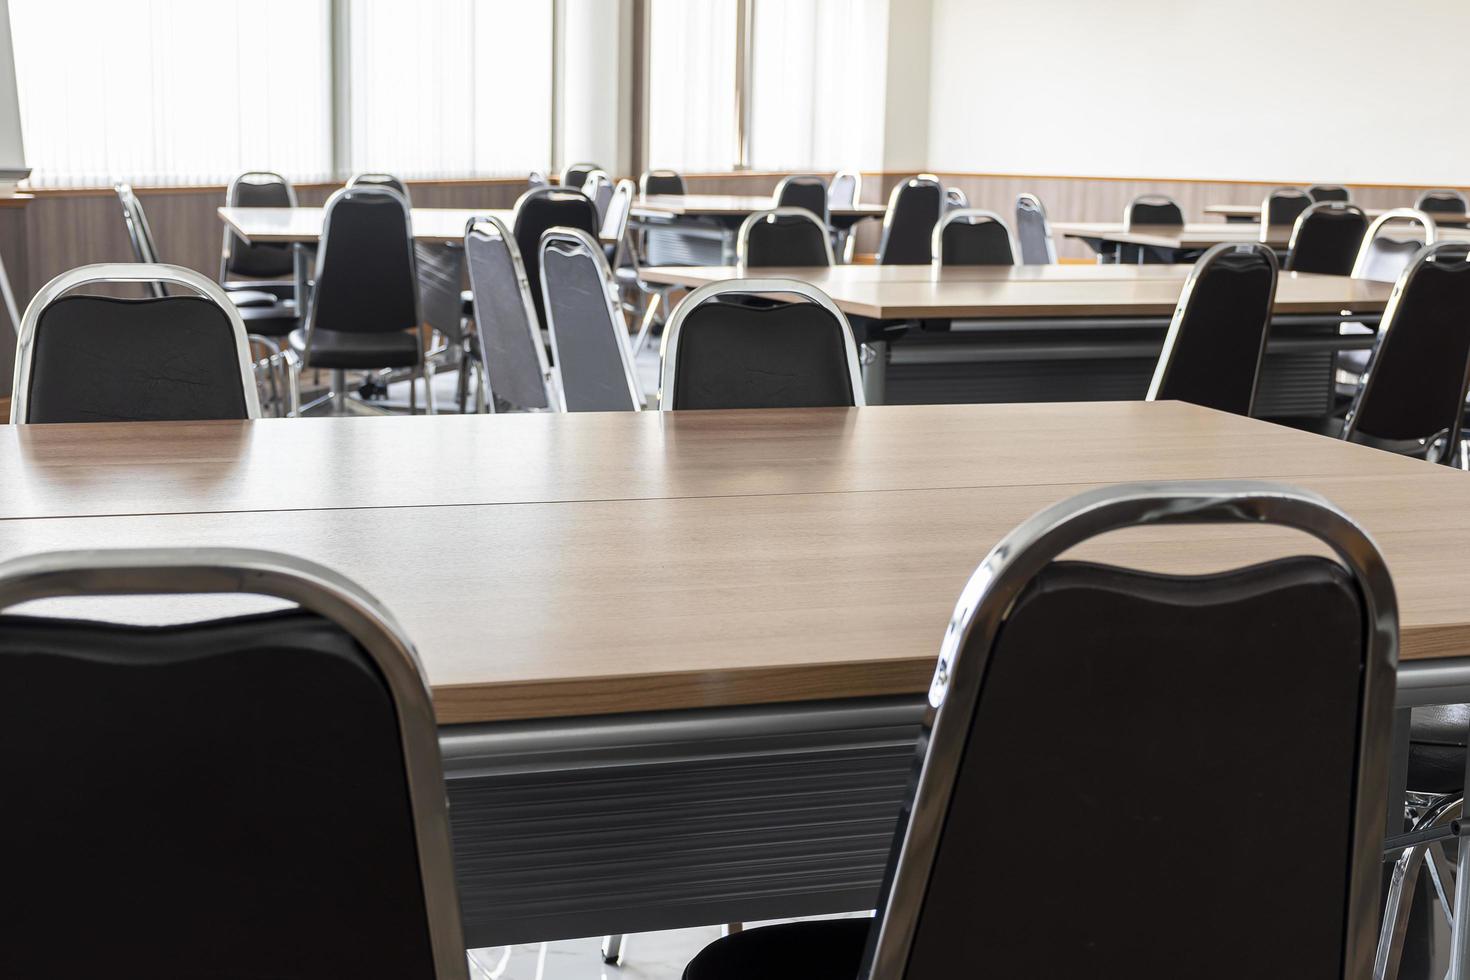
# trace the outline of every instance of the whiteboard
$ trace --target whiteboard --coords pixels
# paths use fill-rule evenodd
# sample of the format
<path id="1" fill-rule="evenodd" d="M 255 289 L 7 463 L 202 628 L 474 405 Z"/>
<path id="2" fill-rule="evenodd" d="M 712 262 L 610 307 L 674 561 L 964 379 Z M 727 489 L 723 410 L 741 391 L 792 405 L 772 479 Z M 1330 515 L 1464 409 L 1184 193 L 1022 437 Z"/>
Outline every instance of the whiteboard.
<path id="1" fill-rule="evenodd" d="M 14 179 L 23 175 L 14 172 L 27 170 L 19 109 L 9 13 L 8 0 L 0 0 L 0 178 Z"/>

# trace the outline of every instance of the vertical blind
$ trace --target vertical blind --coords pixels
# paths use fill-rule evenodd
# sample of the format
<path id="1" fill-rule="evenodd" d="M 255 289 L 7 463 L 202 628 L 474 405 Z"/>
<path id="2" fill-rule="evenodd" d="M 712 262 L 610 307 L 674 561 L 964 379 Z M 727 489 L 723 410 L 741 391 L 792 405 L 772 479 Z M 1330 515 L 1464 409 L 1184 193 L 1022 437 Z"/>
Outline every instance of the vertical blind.
<path id="1" fill-rule="evenodd" d="M 735 97 L 737 22 L 736 0 L 650 0 L 649 17 L 648 167 L 697 172 L 716 172 L 729 170 L 738 158 Z"/>
<path id="2" fill-rule="evenodd" d="M 881 168 L 886 64 L 888 0 L 755 0 L 752 15 L 752 46 L 750 132 L 750 165 L 759 170 Z"/>
<path id="3" fill-rule="evenodd" d="M 55 0 L 10 0 L 22 134 L 34 186 L 98 186 L 112 182 L 217 184 L 246 169 L 277 170 L 297 180 L 324 180 L 331 172 L 330 35 L 327 0 L 91 0 L 66 3 Z"/>
<path id="4" fill-rule="evenodd" d="M 533 169 L 546 170 L 550 164 L 552 115 L 552 0 L 351 0 L 346 9 L 348 46 L 348 170 L 390 172 L 405 178 L 523 175 Z"/>

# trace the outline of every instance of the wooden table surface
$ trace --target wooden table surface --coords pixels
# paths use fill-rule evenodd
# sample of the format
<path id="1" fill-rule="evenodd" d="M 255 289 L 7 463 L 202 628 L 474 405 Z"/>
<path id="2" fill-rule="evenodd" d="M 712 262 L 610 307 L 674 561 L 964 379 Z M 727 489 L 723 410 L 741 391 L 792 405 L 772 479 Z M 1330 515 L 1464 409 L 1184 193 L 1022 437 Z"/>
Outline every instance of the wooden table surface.
<path id="1" fill-rule="evenodd" d="M 861 266 L 798 268 L 765 268 L 745 271 L 744 276 L 791 278 L 819 285 L 845 314 L 879 319 L 1140 316 L 1170 316 L 1176 307 L 1187 266 L 1105 266 L 1059 265 L 935 271 L 931 266 L 913 266 L 898 272 L 891 267 Z M 1338 313 L 1344 309 L 1367 314 L 1384 310 L 1392 286 L 1347 278 L 1300 273 L 1281 273 L 1274 307 L 1279 314 Z M 646 267 L 641 274 L 648 281 L 693 287 L 743 276 L 738 268 L 729 266 L 695 267 Z M 1135 273 L 1102 269 L 1138 269 Z"/>
<path id="2" fill-rule="evenodd" d="M 316 242 L 320 238 L 324 209 L 319 207 L 273 208 L 220 207 L 216 210 L 222 221 L 248 242 Z M 414 238 L 421 241 L 463 241 L 466 224 L 475 217 L 497 216 L 509 226 L 513 223 L 513 211 L 502 209 L 447 209 L 414 207 L 410 210 Z"/>
<path id="3" fill-rule="evenodd" d="M 1128 231 L 1121 222 L 1052 222 L 1053 232 L 1070 238 L 1095 239 L 1126 244 L 1146 245 L 1172 249 L 1204 249 L 1223 242 L 1246 243 L 1259 241 L 1260 225 L 1220 222 L 1188 223 L 1183 226 L 1154 226 L 1136 225 Z M 1284 248 L 1290 240 L 1291 226 L 1268 226 L 1268 244 Z M 1437 231 L 1441 239 L 1470 241 L 1470 229 L 1440 227 Z"/>
<path id="4" fill-rule="evenodd" d="M 772 209 L 776 206 L 774 198 L 770 196 L 730 195 L 692 195 L 652 195 L 635 199 L 632 210 L 634 214 L 642 216 L 670 215 L 679 216 L 734 216 Z M 852 207 L 832 208 L 830 214 L 839 217 L 882 217 L 886 210 L 885 205 L 873 203 L 860 203 Z"/>
<path id="5" fill-rule="evenodd" d="M 1263 423 L 1173 402 L 891 407 L 797 411 L 328 419 L 0 427 L 0 559 L 55 549 L 160 545 L 271 547 L 336 567 L 383 600 L 417 643 L 444 723 L 921 692 L 955 600 L 971 571 L 1000 538 L 1034 511 L 1097 484 L 1132 480 L 1266 478 L 1315 489 L 1354 515 L 1378 539 L 1397 582 L 1406 659 L 1470 653 L 1470 475 Z M 1115 535 L 1085 549 L 1089 557 L 1169 571 L 1203 571 L 1270 557 L 1295 547 L 1294 539 L 1258 528 L 1176 528 Z"/>
<path id="6" fill-rule="evenodd" d="M 1262 209 L 1261 204 L 1227 204 L 1206 206 L 1202 211 L 1207 214 L 1259 222 Z M 1464 226 L 1470 223 L 1470 215 L 1426 212 L 1435 220 L 1436 224 L 1451 226 Z M 1380 217 L 1386 209 L 1368 208 L 1363 211 L 1370 219 Z"/>

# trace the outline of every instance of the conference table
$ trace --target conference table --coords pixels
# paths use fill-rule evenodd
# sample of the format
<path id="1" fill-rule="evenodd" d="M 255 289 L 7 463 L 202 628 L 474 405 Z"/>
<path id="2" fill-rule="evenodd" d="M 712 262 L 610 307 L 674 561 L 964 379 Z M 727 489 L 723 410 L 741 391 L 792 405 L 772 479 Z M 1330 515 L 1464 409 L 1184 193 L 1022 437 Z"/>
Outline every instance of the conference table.
<path id="1" fill-rule="evenodd" d="M 683 195 L 650 195 L 636 199 L 631 212 L 634 224 L 645 236 L 645 248 L 651 264 L 715 264 L 734 260 L 737 231 L 748 215 L 774 208 L 777 203 L 772 196 L 687 194 Z M 882 218 L 886 211 L 885 205 L 857 203 L 850 206 L 829 209 L 828 221 L 835 230 L 846 233 L 859 221 Z"/>
<path id="2" fill-rule="evenodd" d="M 1121 402 L 718 412 L 406 417 L 0 427 L 0 560 L 65 548 L 264 546 L 340 570 L 383 602 L 417 645 L 439 720 L 467 942 L 478 946 L 871 908 L 908 777 L 933 660 L 962 586 L 989 549 L 1031 513 L 1095 486 L 1132 481 L 1264 479 L 1316 490 L 1354 516 L 1379 543 L 1395 581 L 1401 624 L 1399 734 L 1408 705 L 1470 701 L 1470 475 L 1350 444 L 1178 403 Z M 1260 527 L 1166 526 L 1101 538 L 1075 556 L 1177 574 L 1234 567 L 1302 548 L 1300 538 Z M 147 622 L 186 614 L 164 603 L 107 598 L 84 613 Z M 191 611 L 192 616 L 252 611 L 248 601 Z M 53 600 L 40 614 L 77 614 L 76 600 Z M 1392 784 L 1402 791 L 1404 754 L 1398 753 Z"/>
<path id="3" fill-rule="evenodd" d="M 1259 224 L 1261 219 L 1262 205 L 1258 204 L 1232 204 L 1210 205 L 1202 209 L 1205 214 L 1223 217 L 1228 222 L 1254 223 Z M 1427 212 L 1437 225 L 1454 226 L 1463 226 L 1470 225 L 1470 215 L 1438 212 Z M 1388 209 L 1374 208 L 1365 208 L 1363 213 L 1371 219 L 1381 216 Z"/>
<path id="4" fill-rule="evenodd" d="M 1261 240 L 1261 225 L 1236 222 L 1187 223 L 1181 226 L 1134 225 L 1130 228 L 1121 222 L 1052 222 L 1053 233 L 1082 241 L 1099 254 L 1110 254 L 1120 245 L 1146 247 L 1166 256 L 1200 251 L 1221 243 L 1253 243 Z M 1292 230 L 1292 225 L 1272 225 L 1266 227 L 1266 243 L 1277 249 L 1287 248 Z M 1441 222 L 1436 231 L 1441 240 L 1470 241 L 1470 229 L 1445 227 Z"/>
<path id="5" fill-rule="evenodd" d="M 655 283 L 688 287 L 751 276 L 797 279 L 820 287 L 852 321 L 858 339 L 869 347 L 863 380 L 870 403 L 997 402 L 1143 398 L 1190 266 L 1062 264 L 1041 266 L 952 267 L 859 265 L 742 269 L 736 266 L 644 268 L 640 276 Z M 1279 275 L 1270 344 L 1258 399 L 1259 413 L 1275 418 L 1313 419 L 1328 413 L 1334 402 L 1334 357 L 1338 350 L 1371 347 L 1374 333 L 1363 327 L 1342 328 L 1344 323 L 1373 324 L 1385 307 L 1392 288 L 1382 283 L 1302 273 Z"/>

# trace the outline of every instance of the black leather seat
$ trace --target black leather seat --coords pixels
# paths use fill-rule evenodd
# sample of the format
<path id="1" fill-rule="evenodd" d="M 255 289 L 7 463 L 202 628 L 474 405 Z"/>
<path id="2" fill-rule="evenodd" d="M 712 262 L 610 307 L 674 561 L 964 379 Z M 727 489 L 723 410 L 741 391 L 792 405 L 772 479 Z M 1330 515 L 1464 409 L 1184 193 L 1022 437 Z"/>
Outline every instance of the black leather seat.
<path id="1" fill-rule="evenodd" d="M 318 328 L 312 336 L 311 349 L 312 365 L 325 368 L 360 369 L 411 367 L 418 363 L 420 352 L 420 341 L 416 334 L 404 332 L 358 333 L 337 331 Z M 293 335 L 293 343 L 299 351 L 305 351 L 304 335 L 297 331 Z"/>
<path id="2" fill-rule="evenodd" d="M 1467 745 L 1467 732 L 1470 728 L 1470 705 L 1453 705 L 1413 709 L 1412 715 L 1407 787 L 1412 792 L 1439 794 L 1459 794 L 1464 788 Z"/>
<path id="3" fill-rule="evenodd" d="M 873 919 L 859 918 L 790 923 L 747 930 L 724 937 L 702 950 L 687 966 L 682 976 L 686 980 L 856 980 Z"/>

